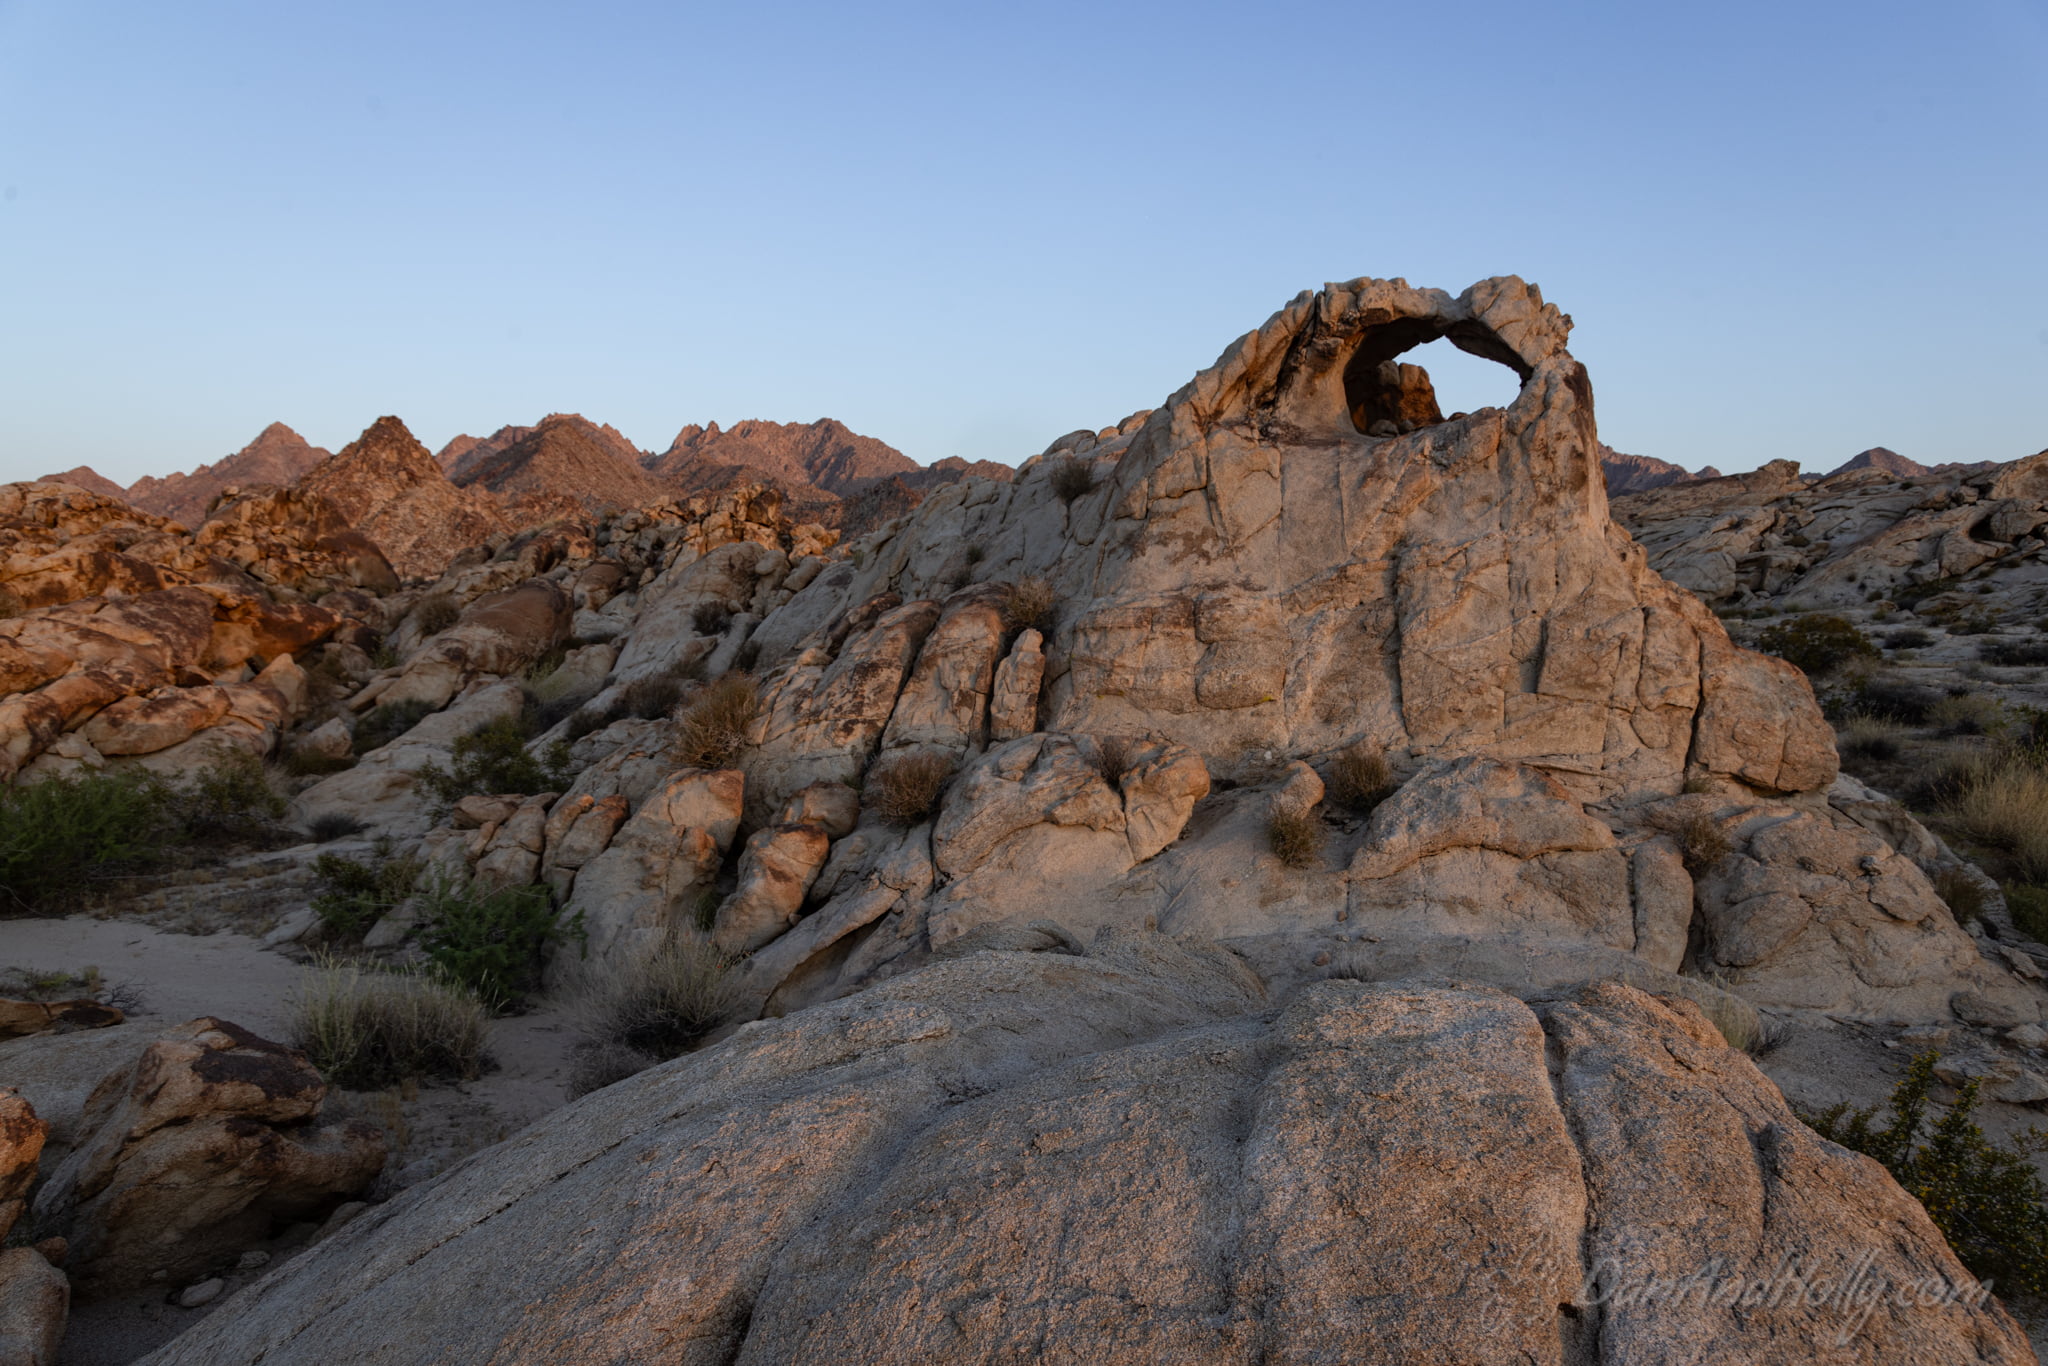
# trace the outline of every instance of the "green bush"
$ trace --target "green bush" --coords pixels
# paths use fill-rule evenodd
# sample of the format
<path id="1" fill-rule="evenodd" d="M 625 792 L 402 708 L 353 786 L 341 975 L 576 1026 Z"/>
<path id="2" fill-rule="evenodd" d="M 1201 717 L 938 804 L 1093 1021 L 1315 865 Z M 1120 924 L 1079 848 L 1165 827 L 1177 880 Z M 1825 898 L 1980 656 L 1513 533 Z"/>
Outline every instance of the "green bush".
<path id="1" fill-rule="evenodd" d="M 314 876 L 321 890 L 309 904 L 334 938 L 356 943 L 378 919 L 409 897 L 417 884 L 424 865 L 414 857 L 391 857 L 386 847 L 371 864 L 337 854 L 320 854 L 314 862 Z"/>
<path id="2" fill-rule="evenodd" d="M 1840 616 L 1812 614 L 1767 626 L 1758 637 L 1759 648 L 1786 660 L 1810 675 L 1826 675 L 1860 657 L 1875 657 L 1879 652 L 1866 634 Z"/>
<path id="3" fill-rule="evenodd" d="M 2048 1151 L 2048 1135 L 2033 1129 L 2009 1147 L 1992 1143 L 1972 1120 L 1979 1083 L 1967 1080 L 1954 1103 L 1929 1125 L 1929 1098 L 1934 1086 L 1936 1053 L 1916 1057 L 1891 1094 L 1889 1121 L 1876 1128 L 1877 1110 L 1838 1105 L 1807 1121 L 1821 1136 L 1877 1159 L 1920 1202 L 1963 1263 L 1979 1278 L 1995 1283 L 2003 1295 L 2033 1298 L 2048 1293 L 2048 1185 L 2030 1164 L 2029 1156 Z"/>
<path id="4" fill-rule="evenodd" d="M 552 946 L 572 938 L 584 940 L 580 915 L 566 924 L 550 903 L 549 888 L 529 885 L 479 893 L 472 885 L 445 881 L 433 883 L 424 890 L 418 941 L 442 976 L 474 992 L 490 1009 L 501 1010 L 518 1002 L 538 984 L 545 953 Z"/>
<path id="5" fill-rule="evenodd" d="M 562 790 L 570 782 L 568 745 L 557 740 L 538 757 L 526 746 L 530 733 L 522 718 L 505 717 L 489 722 L 455 741 L 448 769 L 435 762 L 428 763 L 415 773 L 415 780 L 446 805 L 471 795 L 509 793 L 529 794 Z"/>
<path id="6" fill-rule="evenodd" d="M 418 972 L 386 973 L 323 960 L 302 981 L 290 1001 L 290 1037 L 330 1082 L 350 1089 L 380 1089 L 409 1079 L 438 1078 L 457 1081 L 477 1079 L 487 1064 L 488 1012 L 472 992 Z"/>
<path id="7" fill-rule="evenodd" d="M 354 724 L 352 735 L 355 754 L 362 755 L 388 744 L 414 727 L 438 709 L 423 701 L 413 700 L 375 706 Z"/>
<path id="8" fill-rule="evenodd" d="M 197 772 L 178 797 L 178 812 L 188 835 L 201 839 L 234 838 L 263 833 L 283 817 L 288 804 L 271 786 L 262 761 L 245 751 L 224 753 Z"/>
<path id="9" fill-rule="evenodd" d="M 176 833 L 175 793 L 155 776 L 132 770 L 38 779 L 0 787 L 0 910 L 44 911 L 73 901 L 88 883 L 137 870 L 161 859 Z"/>

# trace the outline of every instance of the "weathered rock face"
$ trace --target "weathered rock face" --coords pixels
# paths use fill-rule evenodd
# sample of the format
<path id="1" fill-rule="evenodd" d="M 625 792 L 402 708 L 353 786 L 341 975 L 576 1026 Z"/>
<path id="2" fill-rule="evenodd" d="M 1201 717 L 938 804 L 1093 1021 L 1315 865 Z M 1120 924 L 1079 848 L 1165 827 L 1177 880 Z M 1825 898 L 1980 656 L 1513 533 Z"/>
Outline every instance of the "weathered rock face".
<path id="1" fill-rule="evenodd" d="M 323 496 L 335 505 L 354 528 L 374 542 L 399 574 L 408 578 L 437 578 L 458 553 L 511 530 L 495 501 L 482 490 L 457 488 L 396 416 L 379 419 L 354 442 L 304 475 L 297 487 L 301 493 Z"/>
<path id="2" fill-rule="evenodd" d="M 398 577 L 378 547 L 347 521 L 340 509 L 324 497 L 288 487 L 262 486 L 247 489 L 237 486 L 224 490 L 223 498 L 193 534 L 196 549 L 231 563 L 265 585 L 280 585 L 313 598 L 336 589 L 357 588 L 380 594 L 397 589 Z"/>
<path id="3" fill-rule="evenodd" d="M 4 1240 L 24 1210 L 26 1197 L 34 1182 L 48 1127 L 25 1098 L 12 1088 L 0 1087 L 0 1242 Z"/>
<path id="4" fill-rule="evenodd" d="M 314 1124 L 327 1088 L 303 1055 L 217 1019 L 201 1017 L 166 1033 L 135 1064 L 108 1075 L 88 1101 L 80 1141 L 36 1198 L 38 1214 L 69 1223 L 73 1272 L 81 1293 L 100 1293 L 144 1284 L 158 1271 L 184 1277 L 268 1234 L 273 1219 L 303 1217 L 359 1192 L 375 1178 L 385 1159 L 382 1131 L 358 1121 L 323 1128 Z"/>
<path id="5" fill-rule="evenodd" d="M 1788 461 L 1773 462 L 1752 473 L 1648 491 L 1615 500 L 1613 514 L 1648 551 L 1653 568 L 1712 603 L 1744 604 L 1767 600 L 1800 608 L 1846 608 L 1977 570 L 1992 599 L 2005 586 L 2024 605 L 2048 582 L 2048 451 L 2004 464 L 1905 469 L 1862 457 L 1811 483 Z"/>
<path id="6" fill-rule="evenodd" d="M 603 851 L 582 864 L 575 877 L 570 913 L 582 913 L 588 934 L 587 959 L 601 968 L 643 954 L 673 930 L 694 924 L 697 901 L 712 890 L 720 864 L 738 831 L 746 781 L 739 771 L 678 770 L 636 806 Z M 557 959 L 564 972 L 573 970 L 566 959 Z"/>
<path id="7" fill-rule="evenodd" d="M 1530 1004 L 1485 988 L 1324 981 L 1274 1005 L 1231 956 L 1150 936 L 1110 936 L 1088 954 L 983 952 L 745 1032 L 721 1045 L 608 1088 L 545 1120 L 497 1153 L 371 1212 L 163 1348 L 157 1366 L 353 1359 L 745 1362 L 1274 1361 L 2032 1361 L 2023 1333 L 1996 1305 L 1974 1298 L 1933 1308 L 1878 1302 L 1865 1322 L 1799 1294 L 1738 1308 L 1710 1298 L 1606 1294 L 1703 1273 L 1719 1288 L 1781 1273 L 1788 1256 L 1810 1277 L 1847 1275 L 1862 1261 L 1889 1286 L 1968 1279 L 1921 1210 L 1876 1164 L 1817 1139 L 1694 1009 L 1613 984 Z"/>
<path id="8" fill-rule="evenodd" d="M 1099 486 L 1065 503 L 1041 464 L 1009 487 L 973 483 L 933 494 L 902 529 L 855 558 L 863 569 L 838 584 L 822 575 L 806 594 L 831 593 L 844 612 L 886 590 L 910 600 L 929 593 L 954 546 L 984 546 L 981 579 L 1043 574 L 1064 600 L 1047 649 L 1049 728 L 1098 734 L 1156 730 L 1211 757 L 1256 749 L 1311 756 L 1358 743 L 1435 758 L 1479 753 L 1547 768 L 1583 800 L 1644 788 L 1675 792 L 1687 764 L 1789 791 L 1823 789 L 1834 775 L 1831 735 L 1802 680 L 1758 656 L 1729 649 L 1720 624 L 1690 595 L 1667 586 L 1608 524 L 1588 380 L 1564 345 L 1569 322 L 1518 279 L 1487 280 L 1459 297 L 1368 279 L 1300 296 L 1129 433 L 1084 447 Z M 1423 425 L 1389 438 L 1359 427 L 1384 364 L 1409 347 L 1439 336 L 1514 369 L 1523 385 L 1513 406 Z M 1698 731 L 1697 720 L 1733 706 L 1753 715 L 1738 747 L 1723 730 Z"/>

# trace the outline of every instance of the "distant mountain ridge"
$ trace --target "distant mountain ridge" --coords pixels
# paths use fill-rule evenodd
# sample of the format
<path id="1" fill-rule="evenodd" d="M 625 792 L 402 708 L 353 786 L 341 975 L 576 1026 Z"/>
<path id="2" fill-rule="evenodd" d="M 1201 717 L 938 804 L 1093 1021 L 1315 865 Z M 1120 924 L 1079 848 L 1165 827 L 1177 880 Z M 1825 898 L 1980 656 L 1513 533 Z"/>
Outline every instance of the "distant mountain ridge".
<path id="1" fill-rule="evenodd" d="M 645 471 L 639 463 L 641 453 L 613 428 L 592 423 L 578 414 L 551 414 L 520 438 L 489 454 L 481 443 L 455 462 L 449 477 L 459 487 L 480 487 L 508 499 L 522 494 L 571 498 L 588 513 L 651 504 L 674 496 L 675 488 Z"/>
<path id="2" fill-rule="evenodd" d="M 187 473 L 174 473 L 163 477 L 143 476 L 120 495 L 133 507 L 195 527 L 202 522 L 212 501 L 227 487 L 261 484 L 290 485 L 332 455 L 329 451 L 310 445 L 296 431 L 281 422 L 272 422 L 241 450 L 211 465 L 202 465 Z"/>
<path id="3" fill-rule="evenodd" d="M 1874 469 L 1903 478 L 1917 477 L 1940 473 L 1978 473 L 1995 467 L 1999 462 L 1986 461 L 1970 462 L 1950 462 L 1934 465 L 1925 465 L 1884 447 L 1874 447 L 1860 452 L 1821 478 L 1859 469 Z"/>
<path id="4" fill-rule="evenodd" d="M 1621 453 L 1601 442 L 1599 450 L 1608 496 L 1615 497 L 1686 482 L 1720 477 L 1720 472 L 1711 465 L 1694 474 L 1677 464 L 1652 457 Z"/>
<path id="5" fill-rule="evenodd" d="M 842 423 L 830 418 L 806 424 L 747 419 L 722 430 L 718 423 L 684 426 L 662 454 L 643 457 L 642 465 L 664 480 L 682 478 L 692 463 L 741 466 L 769 476 L 786 485 L 807 485 L 841 497 L 853 493 L 865 482 L 891 475 L 920 473 L 924 467 L 882 441 L 854 433 Z"/>

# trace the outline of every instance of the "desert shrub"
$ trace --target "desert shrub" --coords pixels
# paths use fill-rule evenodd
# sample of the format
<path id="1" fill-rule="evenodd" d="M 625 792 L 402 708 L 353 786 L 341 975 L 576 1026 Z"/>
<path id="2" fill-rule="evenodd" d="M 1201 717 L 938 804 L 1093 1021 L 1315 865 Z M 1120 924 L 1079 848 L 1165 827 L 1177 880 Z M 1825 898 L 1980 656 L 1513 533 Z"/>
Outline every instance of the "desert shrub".
<path id="1" fill-rule="evenodd" d="M 1359 814 L 1369 813 L 1397 789 L 1391 769 L 1383 753 L 1361 746 L 1354 746 L 1340 752 L 1332 759 L 1324 776 L 1326 798 L 1338 805 Z"/>
<path id="2" fill-rule="evenodd" d="M 1998 629 L 2000 623 L 1996 613 L 1980 607 L 1956 615 L 1945 628 L 1953 635 L 1984 635 Z"/>
<path id="3" fill-rule="evenodd" d="M 1130 736 L 1113 734 L 1096 737 L 1094 750 L 1097 771 L 1113 789 L 1132 765 L 1133 742 Z"/>
<path id="4" fill-rule="evenodd" d="M 49 910 L 72 900 L 89 882 L 134 871 L 162 859 L 177 830 L 175 794 L 167 784 L 149 774 L 131 770 L 66 777 L 47 777 L 0 787 L 0 910 Z"/>
<path id="5" fill-rule="evenodd" d="M 637 959 L 621 971 L 586 975 L 575 993 L 572 1007 L 581 1039 L 575 1048 L 570 1091 L 572 1099 L 689 1051 L 727 1020 L 738 998 L 730 958 L 699 937 L 674 935 L 654 952 Z"/>
<path id="6" fill-rule="evenodd" d="M 333 939 L 357 943 L 377 920 L 404 901 L 415 889 L 424 866 L 416 857 L 392 857 L 387 850 L 381 850 L 370 863 L 332 853 L 317 856 L 313 869 L 318 891 L 309 904 Z"/>
<path id="7" fill-rule="evenodd" d="M 2048 1137 L 2035 1128 L 2009 1146 L 1992 1143 L 1971 1118 L 1978 1099 L 1978 1081 L 1965 1081 L 1955 1101 L 1930 1123 L 1929 1102 L 1935 1083 L 1936 1053 L 1918 1055 L 1891 1093 L 1889 1119 L 1879 1128 L 1876 1107 L 1853 1109 L 1844 1103 L 1806 1120 L 1821 1136 L 1874 1158 L 1888 1169 L 1901 1186 L 1920 1201 L 1953 1250 L 1975 1276 L 1995 1282 L 2003 1295 L 2036 1298 L 2048 1292 L 2048 1186 L 2028 1159 L 2048 1149 Z"/>
<path id="8" fill-rule="evenodd" d="M 1879 717 L 1909 726 L 1926 724 L 1929 712 L 1941 698 L 1932 689 L 1881 673 L 1874 673 L 1857 680 L 1851 694 L 1855 709 L 1874 717 Z"/>
<path id="9" fill-rule="evenodd" d="M 1321 820 L 1311 811 L 1282 808 L 1274 810 L 1269 816 L 1267 830 L 1271 850 L 1284 865 L 1294 868 L 1310 868 L 1319 862 L 1325 834 Z"/>
<path id="10" fill-rule="evenodd" d="M 507 793 L 528 794 L 563 790 L 570 781 L 568 748 L 561 740 L 550 744 L 540 756 L 533 755 L 527 744 L 529 733 L 521 718 L 500 717 L 457 739 L 452 748 L 450 766 L 444 769 L 438 762 L 430 762 L 414 773 L 415 780 L 443 804 L 451 804 L 469 795 Z"/>
<path id="11" fill-rule="evenodd" d="M 2010 916 L 2015 926 L 2020 932 L 2036 942 L 2048 944 L 2048 887 L 2008 882 L 2002 888 Z"/>
<path id="12" fill-rule="evenodd" d="M 286 801 L 272 787 L 262 761 L 245 751 L 233 751 L 221 754 L 196 772 L 178 796 L 177 806 L 186 834 L 199 839 L 231 838 L 263 833 L 285 815 Z"/>
<path id="13" fill-rule="evenodd" d="M 1926 648 L 1934 643 L 1934 638 L 1930 632 L 1918 627 L 1909 627 L 1891 631 L 1885 635 L 1882 644 L 1887 650 L 1918 649 Z"/>
<path id="14" fill-rule="evenodd" d="M 1719 822 L 1708 812 L 1699 809 L 1668 823 L 1666 829 L 1677 845 L 1685 868 L 1696 876 L 1704 872 L 1733 850 L 1733 845 Z"/>
<path id="15" fill-rule="evenodd" d="M 760 705 L 756 681 L 747 673 L 729 673 L 701 690 L 681 716 L 673 753 L 678 762 L 686 766 L 709 769 L 730 767 L 747 745 L 747 735 Z"/>
<path id="16" fill-rule="evenodd" d="M 919 750 L 878 762 L 868 771 L 862 789 L 862 804 L 889 824 L 902 828 L 910 828 L 932 817 L 954 772 L 954 760 L 947 753 Z"/>
<path id="17" fill-rule="evenodd" d="M 310 777 L 325 776 L 352 768 L 357 761 L 354 755 L 332 756 L 318 753 L 299 746 L 285 748 L 279 762 L 283 771 L 290 777 Z"/>
<path id="18" fill-rule="evenodd" d="M 365 822 L 350 814 L 342 812 L 328 812 L 314 818 L 308 825 L 307 832 L 314 842 L 326 843 L 360 834 L 369 828 Z"/>
<path id="19" fill-rule="evenodd" d="M 1005 628 L 1012 633 L 1035 628 L 1043 635 L 1050 635 L 1056 614 L 1057 598 L 1052 583 L 1040 576 L 1028 576 L 1006 586 L 1002 610 Z"/>
<path id="20" fill-rule="evenodd" d="M 529 694 L 527 711 L 531 729 L 536 734 L 545 732 L 582 711 L 594 695 L 586 689 L 543 698 L 535 694 Z"/>
<path id="21" fill-rule="evenodd" d="M 97 966 L 87 966 L 77 971 L 21 966 L 14 966 L 0 971 L 0 996 L 44 1002 L 69 1000 L 84 996 L 96 996 L 107 988 L 105 978 Z"/>
<path id="22" fill-rule="evenodd" d="M 484 892 L 469 884 L 437 879 L 422 890 L 418 941 L 441 976 L 470 990 L 489 1008 L 500 1011 L 522 999 L 538 982 L 547 949 L 558 943 L 583 938 L 580 915 L 566 923 L 551 905 L 548 887 L 538 886 L 513 887 Z"/>
<path id="23" fill-rule="evenodd" d="M 698 605 L 692 612 L 692 628 L 698 636 L 721 636 L 732 622 L 732 612 L 723 603 L 707 602 Z"/>
<path id="24" fill-rule="evenodd" d="M 1715 973 L 1702 978 L 1719 990 L 1690 997 L 1714 1025 L 1728 1047 L 1753 1055 L 1761 1053 L 1770 1041 L 1759 1014 L 1742 1001 L 1726 976 Z"/>
<path id="25" fill-rule="evenodd" d="M 354 1090 L 379 1089 L 409 1079 L 475 1080 L 487 1064 L 488 1011 L 472 992 L 420 972 L 378 972 L 329 960 L 321 962 L 302 979 L 290 1002 L 290 1037 L 329 1081 Z"/>
<path id="26" fill-rule="evenodd" d="M 1785 659 L 1810 675 L 1826 675 L 1860 657 L 1875 657 L 1879 651 L 1862 631 L 1843 618 L 1831 615 L 1810 614 L 1766 627 L 1758 637 L 1758 648 Z"/>
<path id="27" fill-rule="evenodd" d="M 1979 658 L 1988 663 L 2003 667 L 2048 665 L 2048 640 L 2029 638 L 1980 642 L 1978 649 Z"/>
<path id="28" fill-rule="evenodd" d="M 436 634 L 453 626 L 460 617 L 461 609 L 451 596 L 445 593 L 434 593 L 421 598 L 407 615 L 415 624 L 422 638 Z"/>
<path id="29" fill-rule="evenodd" d="M 977 566 L 985 561 L 987 554 L 986 547 L 979 542 L 974 542 L 967 545 L 964 550 L 964 562 L 970 568 Z"/>
<path id="30" fill-rule="evenodd" d="M 1897 759 L 1901 753 L 1902 727 L 1887 718 L 1857 712 L 1848 717 L 1841 727 L 1839 747 L 1844 755 L 1882 761 Z"/>
<path id="31" fill-rule="evenodd" d="M 1092 492 L 1097 486 L 1092 462 L 1069 454 L 1054 462 L 1047 477 L 1054 494 L 1067 505 Z"/>
<path id="32" fill-rule="evenodd" d="M 2003 707 L 1997 699 L 1980 693 L 1964 693 L 1939 699 L 1928 709 L 1927 720 L 1944 736 L 1977 735 L 1994 735 L 2003 730 L 2008 722 Z"/>
<path id="33" fill-rule="evenodd" d="M 671 671 L 636 678 L 623 688 L 614 702 L 615 720 L 629 717 L 650 720 L 664 718 L 671 714 L 681 700 L 683 693 L 684 679 Z"/>
<path id="34" fill-rule="evenodd" d="M 2009 854 L 2022 881 L 2048 884 L 2048 772 L 2025 756 L 2013 755 L 1972 765 L 1957 775 L 1952 793 L 1941 803 L 1938 814 L 1943 825 L 1968 840 Z"/>
<path id="35" fill-rule="evenodd" d="M 1936 870 L 1930 877 L 1931 884 L 1958 924 L 1966 926 L 1976 921 L 1985 908 L 1985 898 L 1982 884 L 1961 867 L 1950 865 Z"/>
<path id="36" fill-rule="evenodd" d="M 358 719 L 352 729 L 353 748 L 357 755 L 366 754 L 389 743 L 410 730 L 438 709 L 421 699 L 376 705 Z"/>

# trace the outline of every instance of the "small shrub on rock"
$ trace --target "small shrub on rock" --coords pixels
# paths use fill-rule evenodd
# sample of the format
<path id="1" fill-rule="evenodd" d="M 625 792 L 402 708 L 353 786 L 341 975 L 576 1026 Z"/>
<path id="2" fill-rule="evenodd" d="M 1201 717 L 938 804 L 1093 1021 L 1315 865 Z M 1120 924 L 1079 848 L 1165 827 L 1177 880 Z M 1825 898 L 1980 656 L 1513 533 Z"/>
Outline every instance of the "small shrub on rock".
<path id="1" fill-rule="evenodd" d="M 1324 840 L 1324 827 L 1314 812 L 1281 809 L 1271 812 L 1268 821 L 1268 836 L 1272 852 L 1287 867 L 1302 869 L 1311 868 L 1319 863 Z"/>
<path id="2" fill-rule="evenodd" d="M 915 751 L 878 762 L 867 774 L 862 790 L 862 804 L 888 823 L 903 829 L 913 827 L 932 817 L 955 770 L 952 756 L 934 751 Z"/>
<path id="3" fill-rule="evenodd" d="M 680 718 L 674 756 L 681 765 L 705 769 L 722 769 L 730 766 L 747 746 L 749 731 L 760 706 L 757 687 L 751 675 L 731 672 L 700 691 Z"/>
<path id="4" fill-rule="evenodd" d="M 1063 503 L 1070 504 L 1093 491 L 1097 486 L 1092 462 L 1068 454 L 1053 463 L 1048 476 L 1049 483 L 1054 493 Z"/>
<path id="5" fill-rule="evenodd" d="M 412 857 L 392 857 L 386 849 L 372 863 L 330 853 L 317 856 L 313 871 L 319 891 L 309 904 L 332 938 L 344 942 L 357 943 L 375 922 L 406 899 L 417 885 L 424 864 Z"/>
<path id="6" fill-rule="evenodd" d="M 2002 1296 L 2036 1298 L 2048 1293 L 2048 1186 L 2029 1159 L 2048 1150 L 2048 1136 L 2034 1129 L 2009 1146 L 1989 1141 L 1971 1117 L 1978 1101 L 1978 1081 L 1965 1081 L 1956 1100 L 1929 1124 L 1937 1054 L 1930 1052 L 1917 1056 L 1890 1095 L 1890 1118 L 1879 1128 L 1877 1108 L 1851 1109 L 1845 1102 L 1805 1121 L 1823 1137 L 1876 1159 L 1920 1202 L 1970 1272 L 1997 1285 Z"/>
<path id="7" fill-rule="evenodd" d="M 1051 583 L 1041 576 L 1031 575 L 1008 585 L 1004 597 L 1002 612 L 1006 630 L 1015 633 L 1028 629 L 1037 629 L 1043 635 L 1050 635 L 1056 614 L 1057 596 Z"/>
<path id="8" fill-rule="evenodd" d="M 546 950 L 559 943 L 583 937 L 580 916 L 566 923 L 551 905 L 549 890 L 543 886 L 512 887 L 484 893 L 461 883 L 437 882 L 424 888 L 418 940 L 439 974 L 469 990 L 490 1009 L 501 1010 L 517 1003 L 538 984 Z"/>
<path id="9" fill-rule="evenodd" d="M 1133 743 L 1130 737 L 1122 735 L 1104 735 L 1095 738 L 1096 766 L 1100 774 L 1112 788 L 1116 788 L 1124 775 L 1131 768 Z"/>
<path id="10" fill-rule="evenodd" d="M 572 1099 L 689 1051 L 727 1020 L 737 997 L 736 984 L 730 972 L 734 961 L 700 937 L 675 935 L 655 951 L 616 973 L 588 974 L 575 993 L 574 1010 L 582 1039 L 576 1047 L 570 1090 Z"/>
<path id="11" fill-rule="evenodd" d="M 1916 627 L 1910 627 L 1892 631 L 1883 638 L 1883 647 L 1888 650 L 1921 649 L 1931 646 L 1934 642 L 1934 637 L 1926 630 Z"/>
<path id="12" fill-rule="evenodd" d="M 723 603 L 707 602 L 698 605 L 692 612 L 692 628 L 698 636 L 721 636 L 732 621 L 732 613 Z"/>
<path id="13" fill-rule="evenodd" d="M 570 783 L 568 748 L 558 740 L 537 757 L 528 748 L 529 731 L 521 718 L 504 717 L 488 723 L 455 741 L 448 769 L 432 761 L 417 771 L 413 777 L 441 803 L 451 805 L 465 796 L 506 793 L 530 794 L 562 790 Z"/>
<path id="14" fill-rule="evenodd" d="M 330 1082 L 355 1090 L 379 1089 L 410 1079 L 475 1080 L 488 1063 L 485 1045 L 490 1015 L 473 993 L 427 974 L 379 972 L 326 960 L 305 976 L 290 1002 L 290 1037 Z"/>
<path id="15" fill-rule="evenodd" d="M 1951 865 L 1938 869 L 1929 879 L 1935 891 L 1949 909 L 1958 924 L 1966 926 L 1976 921 L 1986 907 L 1982 884 L 1962 868 Z"/>
<path id="16" fill-rule="evenodd" d="M 1391 769 L 1383 753 L 1360 746 L 1355 746 L 1341 752 L 1333 758 L 1324 777 L 1326 797 L 1337 805 L 1360 814 L 1369 813 L 1397 789 Z"/>
<path id="17" fill-rule="evenodd" d="M 1877 648 L 1863 632 L 1845 619 L 1834 615 L 1810 614 L 1766 627 L 1757 638 L 1759 648 L 1786 660 L 1810 675 L 1827 675 L 1857 659 L 1878 656 Z"/>
<path id="18" fill-rule="evenodd" d="M 228 839 L 265 834 L 284 816 L 287 804 L 272 786 L 262 761 L 243 750 L 222 754 L 197 772 L 179 795 L 178 810 L 187 835 L 202 840 Z"/>
<path id="19" fill-rule="evenodd" d="M 1731 852 L 1734 847 L 1720 824 L 1711 814 L 1704 811 L 1695 811 L 1676 820 L 1668 826 L 1668 832 L 1678 846 L 1682 861 L 1689 872 L 1698 876 Z"/>
<path id="20" fill-rule="evenodd" d="M 438 709 L 423 701 L 412 700 L 374 706 L 357 721 L 352 730 L 353 749 L 357 755 L 363 755 L 394 741 Z"/>
<path id="21" fill-rule="evenodd" d="M 451 596 L 445 593 L 434 593 L 421 598 L 408 615 L 415 624 L 422 638 L 436 634 L 455 625 L 461 614 L 461 609 Z"/>
<path id="22" fill-rule="evenodd" d="M 370 828 L 365 822 L 353 815 L 342 812 L 328 812 L 314 818 L 308 825 L 307 832 L 315 843 L 327 843 L 357 835 Z"/>

